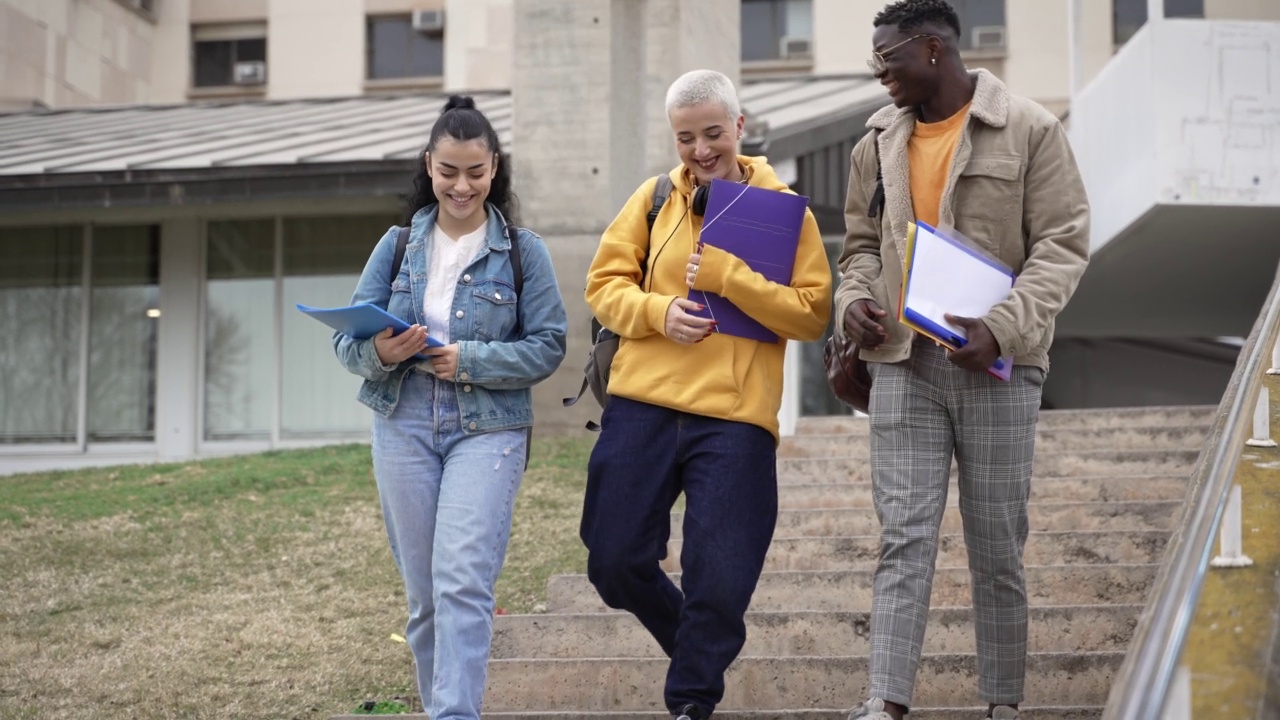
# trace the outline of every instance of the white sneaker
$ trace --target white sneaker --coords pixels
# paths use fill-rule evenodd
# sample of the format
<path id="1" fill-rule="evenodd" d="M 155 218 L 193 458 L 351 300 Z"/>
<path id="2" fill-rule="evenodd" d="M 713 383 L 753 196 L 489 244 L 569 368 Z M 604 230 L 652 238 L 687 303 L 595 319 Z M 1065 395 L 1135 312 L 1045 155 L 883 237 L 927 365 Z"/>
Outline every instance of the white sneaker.
<path id="1" fill-rule="evenodd" d="M 1009 706 L 1002 705 L 997 707 L 992 711 L 991 720 L 1019 720 L 1020 716 L 1019 710 Z"/>
<path id="2" fill-rule="evenodd" d="M 879 698 L 871 698 L 861 705 L 852 709 L 847 720 L 893 720 L 893 718 L 885 709 L 884 701 Z"/>

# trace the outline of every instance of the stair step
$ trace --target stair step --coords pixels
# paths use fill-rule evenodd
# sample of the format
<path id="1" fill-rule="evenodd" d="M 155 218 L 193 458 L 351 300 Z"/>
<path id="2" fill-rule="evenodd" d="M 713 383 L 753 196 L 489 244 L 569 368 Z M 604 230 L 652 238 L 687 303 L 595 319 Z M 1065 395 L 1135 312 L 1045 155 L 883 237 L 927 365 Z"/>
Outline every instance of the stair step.
<path id="1" fill-rule="evenodd" d="M 518 710 L 527 708 L 576 710 L 653 711 L 662 709 L 662 690 L 668 665 L 668 659 L 605 659 L 497 660 L 490 662 L 485 704 L 491 711 Z M 837 707 L 854 704 L 866 696 L 868 658 L 846 657 L 773 658 L 739 657 L 727 672 L 725 697 L 717 710 L 778 710 L 794 707 Z M 1029 654 L 1027 667 L 1026 694 L 1050 705 L 1097 705 L 1105 703 L 1112 677 L 1123 659 L 1122 652 Z M 976 702 L 976 659 L 971 653 L 922 656 L 913 700 L 921 707 L 954 705 L 958 698 Z"/>
<path id="2" fill-rule="evenodd" d="M 544 712 L 505 711 L 483 712 L 483 720 L 671 720 L 671 714 L 660 711 L 626 711 L 604 712 L 554 711 Z M 766 711 L 715 711 L 715 720 L 846 720 L 850 709 L 790 709 Z M 1039 707 L 1024 704 L 1024 716 L 1038 720 L 1097 720 L 1102 717 L 1102 707 Z M 985 715 L 986 705 L 960 708 L 914 708 L 911 715 L 912 720 L 979 720 Z M 330 720 L 367 720 L 368 715 L 337 715 Z M 426 714 L 404 714 L 396 716 L 404 720 L 430 720 Z"/>
<path id="3" fill-rule="evenodd" d="M 1036 441 L 1036 452 L 1056 452 L 1086 450 L 1150 450 L 1167 449 L 1180 450 L 1202 447 L 1209 430 L 1209 423 L 1201 425 L 1181 426 L 1126 427 L 1110 429 L 1074 428 L 1039 430 Z M 865 433 L 799 434 L 784 438 L 778 449 L 779 456 L 789 458 L 842 456 L 869 457 L 869 434 Z"/>
<path id="4" fill-rule="evenodd" d="M 615 658 L 636 657 L 663 657 L 662 651 L 645 629 L 631 615 L 620 613 L 505 615 L 495 617 L 492 651 L 492 659 L 584 658 L 603 653 Z M 869 612 L 751 612 L 747 614 L 747 641 L 741 655 L 757 657 L 857 656 L 869 654 Z M 1043 606 L 1030 608 L 1028 645 L 1031 652 L 1123 651 L 1127 648 L 1142 605 Z M 930 609 L 923 649 L 925 653 L 971 653 L 974 649 L 973 611 L 966 607 Z"/>
<path id="5" fill-rule="evenodd" d="M 1199 449 L 1181 450 L 1068 451 L 1052 453 L 1035 453 L 1033 476 L 1037 478 L 1140 475 L 1189 476 L 1199 454 Z M 826 482 L 871 481 L 871 467 L 868 458 L 843 456 L 816 458 L 781 458 L 777 461 L 779 482 L 805 483 Z M 957 475 L 953 462 L 952 475 Z"/>
<path id="6" fill-rule="evenodd" d="M 1121 429 L 1158 426 L 1177 427 L 1210 424 L 1217 410 L 1217 406 L 1200 406 L 1140 407 L 1075 410 L 1049 410 L 1039 412 L 1037 425 L 1040 430 L 1052 430 L 1072 428 L 1095 430 Z M 866 434 L 868 425 L 868 417 L 842 416 L 810 416 L 798 418 L 796 434 L 832 434 L 837 433 Z"/>
<path id="7" fill-rule="evenodd" d="M 1146 502 L 1091 502 L 1041 503 L 1033 501 L 1028 510 L 1030 531 L 1049 531 L 1168 530 L 1172 528 L 1175 516 L 1182 506 L 1182 501 Z M 774 538 L 795 537 L 841 537 L 875 535 L 882 531 L 878 520 L 871 508 L 825 508 L 786 510 L 779 511 Z M 963 531 L 958 507 L 949 507 L 944 511 L 941 529 L 942 534 L 953 534 Z M 682 535 L 683 513 L 672 513 L 671 535 L 674 540 Z"/>
<path id="8" fill-rule="evenodd" d="M 1040 412 L 1025 562 L 1030 616 L 1027 697 L 1043 705 L 1024 707 L 1024 717 L 1040 720 L 1097 720 L 1145 602 L 1217 408 L 1202 406 Z M 714 717 L 730 720 L 846 720 L 850 707 L 866 696 L 872 585 L 881 529 L 872 507 L 867 418 L 845 416 L 800 418 L 796 435 L 784 439 L 779 449 L 779 517 L 765 569 L 752 599 L 745 649 L 728 672 L 725 697 Z M 495 617 L 485 719 L 670 720 L 661 704 L 668 659 L 631 615 L 606 608 L 584 575 L 557 575 L 548 580 L 548 614 Z M 911 720 L 981 720 L 986 708 L 978 699 L 969 573 L 953 465 L 920 669 Z M 678 585 L 683 515 L 674 512 L 666 568 Z"/>
<path id="9" fill-rule="evenodd" d="M 1108 532 L 1032 532 L 1028 538 L 1024 559 L 1025 565 L 1151 564 L 1159 562 L 1169 537 L 1168 531 L 1112 531 Z M 766 571 L 873 570 L 879 557 L 880 538 L 877 534 L 857 537 L 796 538 L 775 538 L 764 563 Z M 940 535 L 938 565 L 944 567 L 965 566 L 968 561 L 963 534 Z M 663 568 L 669 572 L 679 572 L 682 541 L 672 541 Z"/>
<path id="10" fill-rule="evenodd" d="M 1031 482 L 1031 502 L 1114 502 L 1183 500 L 1187 490 L 1187 477 L 1132 476 L 1123 477 L 1033 478 Z M 872 483 L 864 481 L 842 482 L 782 483 L 778 488 L 780 509 L 873 507 Z M 948 487 L 948 504 L 955 507 L 959 500 L 958 486 L 953 480 Z"/>
<path id="11" fill-rule="evenodd" d="M 1028 601 L 1034 605 L 1119 604 L 1142 603 L 1155 575 L 1156 564 L 1128 565 L 1078 565 L 1032 566 L 1026 568 Z M 865 611 L 871 608 L 872 570 L 849 570 L 812 572 L 771 572 L 762 574 L 750 606 L 757 611 Z M 548 580 L 548 609 L 553 612 L 577 613 L 592 612 L 612 612 L 601 601 L 585 575 L 556 575 Z M 935 573 L 932 595 L 932 607 L 966 606 L 971 602 L 968 567 L 941 567 Z M 675 582 L 679 583 L 679 575 L 672 575 Z"/>

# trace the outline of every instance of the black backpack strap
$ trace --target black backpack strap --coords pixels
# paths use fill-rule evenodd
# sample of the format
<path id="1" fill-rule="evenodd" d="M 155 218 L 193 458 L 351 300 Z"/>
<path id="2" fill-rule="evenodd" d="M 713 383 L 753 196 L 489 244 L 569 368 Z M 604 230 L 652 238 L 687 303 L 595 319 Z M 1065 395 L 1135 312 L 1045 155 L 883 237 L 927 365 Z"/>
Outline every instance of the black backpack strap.
<path id="1" fill-rule="evenodd" d="M 508 224 L 504 230 L 511 244 L 510 258 L 513 274 L 513 283 L 518 301 L 519 297 L 522 293 L 524 276 L 522 268 L 522 262 L 518 240 L 518 228 L 512 224 Z"/>
<path id="2" fill-rule="evenodd" d="M 872 142 L 876 160 L 876 186 L 868 208 L 867 214 L 869 218 L 877 218 L 883 210 L 886 199 L 878 148 L 879 130 L 875 130 Z"/>
<path id="3" fill-rule="evenodd" d="M 399 228 L 393 262 L 391 268 L 390 282 L 393 282 L 398 275 L 403 262 L 410 234 L 410 226 L 404 226 Z"/>
<path id="4" fill-rule="evenodd" d="M 651 235 L 656 219 L 669 197 L 673 189 L 673 184 L 669 174 L 660 174 L 656 179 L 652 204 L 646 218 L 648 232 L 650 236 L 650 248 L 652 239 Z M 646 256 L 641 262 L 641 277 L 638 285 L 643 288 L 647 273 L 647 247 Z"/>
<path id="5" fill-rule="evenodd" d="M 648 231 L 651 233 L 657 217 L 668 198 L 673 188 L 673 184 L 668 174 L 662 174 L 657 177 L 653 198 L 652 205 L 647 215 L 647 223 Z"/>
<path id="6" fill-rule="evenodd" d="M 513 284 L 515 289 L 517 305 L 517 312 L 516 329 L 518 334 L 522 331 L 519 315 L 519 301 L 523 290 L 524 278 L 520 248 L 518 238 L 519 229 L 513 224 L 506 224 L 505 233 L 510 242 L 509 261 L 512 267 L 513 277 Z M 530 458 L 532 441 L 532 426 L 527 426 L 526 431 L 526 445 L 525 468 L 528 468 Z"/>

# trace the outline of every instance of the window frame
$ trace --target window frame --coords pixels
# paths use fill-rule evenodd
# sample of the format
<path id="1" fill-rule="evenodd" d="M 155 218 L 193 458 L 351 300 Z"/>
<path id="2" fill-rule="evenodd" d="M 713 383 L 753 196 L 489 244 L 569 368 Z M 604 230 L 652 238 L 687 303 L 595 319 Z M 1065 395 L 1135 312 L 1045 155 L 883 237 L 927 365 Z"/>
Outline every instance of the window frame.
<path id="1" fill-rule="evenodd" d="M 1147 0 L 1112 0 L 1111 18 L 1111 37 L 1113 46 L 1116 50 L 1125 44 L 1145 26 L 1149 19 L 1147 13 Z M 1164 0 L 1164 18 L 1205 18 L 1204 0 Z M 1119 20 L 1122 5 L 1125 6 L 1126 16 L 1132 12 L 1135 16 L 1140 15 L 1142 20 L 1133 25 L 1125 24 L 1124 29 L 1131 27 L 1133 31 L 1121 38 L 1121 26 Z M 1195 8 L 1189 8 L 1179 7 L 1188 4 L 1194 4 Z M 1170 4 L 1176 5 L 1171 11 Z"/>
<path id="2" fill-rule="evenodd" d="M 757 43 L 748 43 L 745 34 L 745 25 L 741 20 L 739 25 L 740 43 L 739 57 L 742 69 L 747 72 L 776 70 L 797 71 L 811 68 L 814 61 L 813 44 L 815 39 L 812 28 L 814 13 L 813 0 L 742 0 L 742 7 L 752 3 L 761 6 L 769 6 L 773 33 L 767 44 L 771 49 L 768 57 L 745 58 L 746 47 L 756 47 Z M 810 32 L 806 35 L 810 43 L 810 53 L 806 56 L 787 58 L 782 57 L 780 49 L 781 41 L 786 37 L 806 37 L 787 33 L 786 20 L 788 12 L 788 6 L 793 4 L 808 6 Z"/>
<path id="3" fill-rule="evenodd" d="M 961 7 L 956 9 L 961 22 L 961 56 L 966 58 L 975 57 L 981 58 L 992 57 L 1003 57 L 1007 55 L 1009 46 L 1008 35 L 1009 31 L 1008 18 L 1008 0 L 959 0 Z M 973 31 L 978 27 L 1004 27 L 1005 38 L 1004 43 L 1001 47 L 978 48 L 973 43 L 975 35 Z M 969 3 L 981 3 L 985 1 L 999 6 L 1000 23 L 985 22 L 978 24 L 971 22 Z M 953 0 L 953 8 L 958 3 Z"/>
<path id="4" fill-rule="evenodd" d="M 59 223 L 35 226 L 78 230 L 78 276 L 74 285 L 79 291 L 79 329 L 76 337 L 70 340 L 77 346 L 75 361 L 76 388 L 74 432 L 65 439 L 43 441 L 31 438 L 0 442 L 0 458 L 9 455 L 48 455 L 65 454 L 69 451 L 84 454 L 95 449 L 106 448 L 113 454 L 150 453 L 157 447 L 159 430 L 156 413 L 159 409 L 159 370 L 157 364 L 159 349 L 158 315 L 148 319 L 157 324 L 152 331 L 149 365 L 150 374 L 148 386 L 150 394 L 148 412 L 150 427 L 133 437 L 118 439 L 97 436 L 90 424 L 90 417 L 93 410 L 92 390 L 93 358 L 90 350 L 94 329 L 94 292 L 96 288 L 112 286 L 95 275 L 95 262 L 105 262 L 95 251 L 98 242 L 95 231 L 126 227 L 144 228 L 151 236 L 155 277 L 154 285 L 158 302 L 161 282 L 159 265 L 162 230 L 160 223 L 140 221 L 116 223 Z M 5 226 L 10 230 L 25 226 Z"/>
<path id="5" fill-rule="evenodd" d="M 239 23 L 193 24 L 190 29 L 189 93 L 197 95 L 207 93 L 222 94 L 230 92 L 244 94 L 263 94 L 270 80 L 268 32 L 266 22 Z M 229 59 L 224 82 L 204 84 L 200 83 L 200 46 L 229 43 Z M 262 84 L 235 84 L 235 64 L 242 62 L 262 62 L 266 71 Z M 241 44 L 261 42 L 261 57 L 255 52 L 249 57 L 240 59 L 245 50 Z"/>
<path id="6" fill-rule="evenodd" d="M 443 81 L 447 51 L 447 28 L 434 32 L 424 32 L 412 29 L 413 13 L 369 13 L 365 15 L 364 83 L 369 87 L 408 85 L 440 85 Z M 379 43 L 374 42 L 375 23 L 403 22 L 404 55 L 401 59 L 403 74 L 387 75 L 376 75 L 374 69 L 378 66 L 374 56 Z M 415 56 L 413 51 L 416 35 L 432 38 L 439 48 L 439 72 L 434 74 L 417 74 L 413 73 Z M 429 65 L 433 58 L 428 58 Z"/>

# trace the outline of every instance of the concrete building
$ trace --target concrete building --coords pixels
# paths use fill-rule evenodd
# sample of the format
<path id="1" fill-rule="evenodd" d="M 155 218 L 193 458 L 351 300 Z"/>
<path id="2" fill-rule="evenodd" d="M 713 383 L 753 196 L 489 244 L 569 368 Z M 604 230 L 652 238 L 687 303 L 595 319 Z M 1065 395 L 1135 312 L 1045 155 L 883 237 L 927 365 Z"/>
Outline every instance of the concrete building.
<path id="1" fill-rule="evenodd" d="M 515 87 L 515 0 L 0 0 L 0 108 L 74 108 L 102 104 L 170 104 L 209 99 L 309 99 L 426 90 L 507 90 Z M 1148 0 L 954 0 L 964 26 L 966 53 L 971 65 L 990 68 L 1015 90 L 1061 112 L 1066 110 L 1073 80 L 1083 86 L 1145 21 Z M 740 0 L 740 56 L 743 79 L 798 74 L 826 76 L 863 73 L 870 50 L 869 26 L 883 0 Z M 1280 20 L 1280 6 L 1269 0 L 1164 0 L 1165 16 L 1223 20 Z M 619 0 L 618 11 L 650 15 L 658 26 L 697 28 L 709 20 L 701 4 L 668 0 Z M 1080 6 L 1078 64 L 1069 63 L 1069 9 L 1074 1 Z"/>
<path id="2" fill-rule="evenodd" d="M 667 84 L 687 68 L 715 67 L 741 80 L 750 152 L 762 152 L 810 203 L 834 254 L 840 240 L 849 152 L 868 116 L 888 99 L 865 71 L 871 18 L 883 3 L 848 0 L 0 0 L 0 97 L 12 113 L 0 116 L 0 332 L 0 469 L 208 455 L 368 437 L 368 414 L 354 404 L 355 381 L 334 362 L 324 330 L 292 310 L 292 304 L 343 305 L 373 243 L 398 217 L 399 199 L 435 114 L 450 90 L 474 91 L 513 155 L 524 223 L 548 238 L 571 317 L 570 353 L 561 371 L 536 391 L 539 434 L 580 429 L 594 408 L 562 409 L 560 398 L 576 390 L 589 341 L 581 281 L 602 230 L 638 182 L 676 163 L 660 100 Z M 1152 307 L 1117 314 L 1112 295 L 1171 232 L 1195 253 L 1168 253 L 1160 274 L 1184 282 L 1214 256 L 1188 232 L 1195 228 L 1255 229 L 1276 220 L 1275 83 L 1215 85 L 1212 77 L 1275 77 L 1277 36 L 1276 23 L 1164 20 L 1158 32 L 1137 31 L 1148 0 L 1041 0 L 1031 3 L 957 1 L 964 16 L 970 64 L 986 66 L 1069 119 L 1097 213 L 1098 287 L 1086 287 L 1065 322 L 1046 401 L 1061 406 L 1167 400 L 1167 387 L 1193 377 L 1180 398 L 1220 392 L 1234 352 L 1200 338 L 1235 334 L 1274 249 L 1242 257 L 1233 283 L 1196 291 L 1213 299 L 1191 325 L 1144 322 Z M 792 353 L 789 380 L 805 415 L 840 411 L 824 388 L 817 343 Z M 1168 2 L 1170 12 L 1280 20 L 1280 7 L 1267 0 Z M 1127 368 L 1140 356 L 1147 370 L 1121 383 L 1088 382 L 1100 366 Z M 1139 116 L 1159 132 L 1115 134 L 1109 126 Z M 1152 282 L 1151 297 L 1179 302 L 1177 285 Z M 1077 32 L 1079 53 L 1068 53 L 1067 27 Z M 1071 86 L 1096 79 L 1071 103 Z M 1159 90 L 1135 96 L 1134 82 Z"/>
<path id="3" fill-rule="evenodd" d="M 62 108 L 104 104 L 170 104 L 204 100 L 321 98 L 446 89 L 510 89 L 514 14 L 512 0 L 3 0 L 0 4 L 0 32 L 7 41 L 0 48 L 0 104 L 9 109 L 37 107 Z"/>

